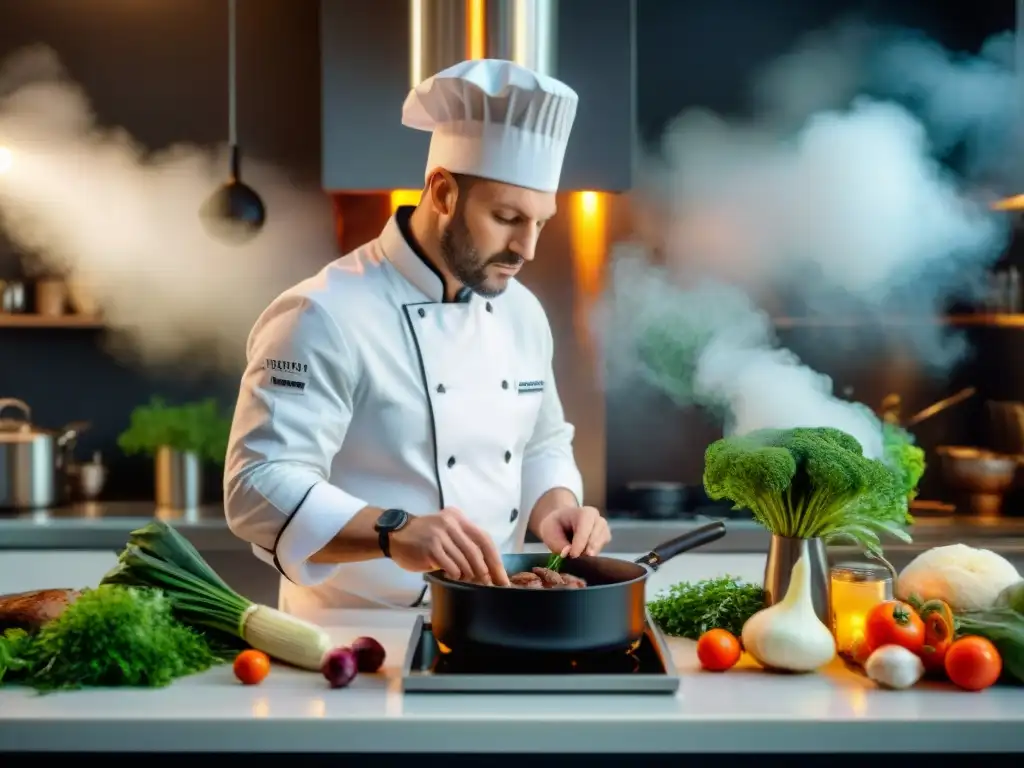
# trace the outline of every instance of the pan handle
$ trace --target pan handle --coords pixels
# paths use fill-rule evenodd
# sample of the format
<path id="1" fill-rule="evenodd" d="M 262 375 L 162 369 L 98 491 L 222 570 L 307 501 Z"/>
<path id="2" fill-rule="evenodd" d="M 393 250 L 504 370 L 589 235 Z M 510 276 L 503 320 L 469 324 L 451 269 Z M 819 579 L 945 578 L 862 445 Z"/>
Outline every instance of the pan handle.
<path id="1" fill-rule="evenodd" d="M 665 562 L 685 552 L 722 538 L 726 532 L 726 527 L 723 521 L 716 521 L 709 524 L 687 532 L 678 537 L 658 545 L 648 553 L 634 561 L 638 564 L 648 566 L 655 570 Z"/>

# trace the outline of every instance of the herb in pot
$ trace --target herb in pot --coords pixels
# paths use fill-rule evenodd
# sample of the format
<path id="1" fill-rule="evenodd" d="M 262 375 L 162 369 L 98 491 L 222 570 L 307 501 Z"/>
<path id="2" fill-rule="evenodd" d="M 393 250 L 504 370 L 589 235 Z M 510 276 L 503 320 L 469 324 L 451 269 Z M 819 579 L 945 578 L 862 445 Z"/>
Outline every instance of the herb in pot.
<path id="1" fill-rule="evenodd" d="M 823 427 L 779 430 L 758 430 L 745 435 L 720 439 L 709 446 L 705 456 L 704 488 L 712 500 L 731 500 L 738 509 L 747 509 L 772 535 L 803 539 L 820 538 L 828 542 L 848 540 L 875 555 L 882 555 L 879 533 L 887 533 L 905 542 L 912 541 L 905 528 L 910 521 L 905 481 L 883 461 L 865 457 L 859 441 L 839 429 Z"/>
<path id="2" fill-rule="evenodd" d="M 651 617 L 667 634 L 696 640 L 707 631 L 716 628 L 723 629 L 738 637 L 742 634 L 743 624 L 752 616 L 765 607 L 765 597 L 763 589 L 758 585 L 746 583 L 729 576 L 676 584 L 650 602 L 648 608 Z"/>
<path id="3" fill-rule="evenodd" d="M 56 618 L 45 624 L 34 636 L 20 630 L 9 630 L 0 641 L 0 680 L 30 686 L 43 691 L 99 686 L 164 687 L 177 678 L 206 670 L 221 661 L 202 635 L 181 623 L 173 616 L 171 602 L 159 591 L 109 585 L 86 591 Z"/>
<path id="4" fill-rule="evenodd" d="M 136 407 L 131 414 L 129 427 L 118 437 L 118 445 L 126 455 L 143 454 L 153 456 L 159 449 L 164 447 L 185 453 L 192 453 L 217 464 L 224 463 L 231 421 L 222 415 L 215 400 L 211 399 L 175 406 L 167 404 L 162 398 L 154 397 L 149 404 Z"/>

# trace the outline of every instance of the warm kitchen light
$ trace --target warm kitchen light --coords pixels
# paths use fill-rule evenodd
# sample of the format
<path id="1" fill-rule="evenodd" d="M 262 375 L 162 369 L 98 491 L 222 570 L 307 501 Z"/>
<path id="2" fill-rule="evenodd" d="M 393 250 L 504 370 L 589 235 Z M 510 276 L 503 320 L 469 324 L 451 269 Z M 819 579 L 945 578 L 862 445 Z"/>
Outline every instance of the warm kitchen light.
<path id="1" fill-rule="evenodd" d="M 486 6 L 486 0 L 468 0 L 467 4 L 466 31 L 467 59 L 481 59 L 486 57 L 486 26 L 485 22 Z"/>
<path id="2" fill-rule="evenodd" d="M 858 643 L 864 639 L 865 620 L 868 612 L 879 603 L 893 598 L 893 583 L 890 571 L 879 565 L 858 562 L 837 564 L 831 568 L 831 607 L 833 630 L 838 653 L 843 656 L 852 656 Z"/>
<path id="3" fill-rule="evenodd" d="M 607 195 L 593 191 L 570 192 L 570 238 L 577 288 L 584 297 L 593 298 L 600 290 L 603 270 L 607 247 Z"/>
<path id="4" fill-rule="evenodd" d="M 418 205 L 423 191 L 419 189 L 398 189 L 391 191 L 390 196 L 391 211 L 392 215 L 401 207 L 406 206 L 414 206 Z"/>
<path id="5" fill-rule="evenodd" d="M 586 347 L 591 345 L 590 322 L 593 303 L 601 291 L 605 260 L 607 255 L 607 216 L 608 194 L 592 191 L 578 191 L 569 194 L 570 248 L 574 273 L 574 285 L 577 298 L 575 302 L 574 321 L 577 339 Z"/>
<path id="6" fill-rule="evenodd" d="M 0 174 L 7 173 L 11 168 L 13 164 L 13 154 L 10 149 L 4 147 L 0 147 Z"/>
<path id="7" fill-rule="evenodd" d="M 1001 199 L 991 204 L 992 210 L 1005 211 L 1015 211 L 1024 210 L 1024 193 Z"/>

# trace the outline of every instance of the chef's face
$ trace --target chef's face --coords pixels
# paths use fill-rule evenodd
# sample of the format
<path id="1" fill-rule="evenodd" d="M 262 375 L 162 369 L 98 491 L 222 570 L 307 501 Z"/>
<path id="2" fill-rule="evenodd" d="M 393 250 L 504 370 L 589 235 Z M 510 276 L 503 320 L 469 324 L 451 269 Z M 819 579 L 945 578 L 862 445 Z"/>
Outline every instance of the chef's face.
<path id="1" fill-rule="evenodd" d="M 444 227 L 441 238 L 441 250 L 447 266 L 455 278 L 481 296 L 492 297 L 500 295 L 525 263 L 533 260 L 540 231 L 556 211 L 555 195 L 482 179 L 463 177 L 455 178 L 458 190 L 454 209 Z"/>

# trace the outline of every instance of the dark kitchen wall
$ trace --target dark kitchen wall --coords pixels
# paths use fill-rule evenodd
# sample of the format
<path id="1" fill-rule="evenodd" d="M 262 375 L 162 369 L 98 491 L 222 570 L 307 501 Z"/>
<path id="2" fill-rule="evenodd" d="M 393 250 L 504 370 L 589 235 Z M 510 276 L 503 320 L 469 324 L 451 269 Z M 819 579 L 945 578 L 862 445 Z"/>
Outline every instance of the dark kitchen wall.
<path id="1" fill-rule="evenodd" d="M 85 87 L 102 124 L 122 127 L 151 150 L 184 143 L 216 146 L 227 140 L 227 0 L 0 0 L 0 59 L 28 44 L 43 43 L 57 50 L 73 79 Z M 158 392 L 178 401 L 215 395 L 233 404 L 236 379 L 181 378 L 175 370 L 151 374 L 123 366 L 105 351 L 99 330 L 0 329 L 0 396 L 21 398 L 31 404 L 35 421 L 51 427 L 82 418 L 94 423 L 79 444 L 81 458 L 99 449 L 112 467 L 107 498 L 152 498 L 151 462 L 121 458 L 115 442 L 133 407 Z M 238 4 L 238 102 L 240 141 L 250 155 L 282 166 L 300 183 L 320 187 L 320 63 L 318 41 L 319 0 L 244 0 Z M 9 251 L 0 257 L 0 280 L 18 270 L 17 258 Z M 218 473 L 210 472 L 210 494 L 219 494 Z"/>
<path id="2" fill-rule="evenodd" d="M 921 29 L 950 48 L 975 51 L 988 36 L 1015 27 L 1014 0 L 927 2 L 920 0 L 789 0 L 783 3 L 758 3 L 736 0 L 697 3 L 668 0 L 640 0 L 638 19 L 638 109 L 641 135 L 653 147 L 667 122 L 688 107 L 704 106 L 727 115 L 742 115 L 748 107 L 751 79 L 758 69 L 787 51 L 804 34 L 850 16 Z M 911 356 L 883 332 L 868 334 L 856 328 L 819 328 L 780 331 L 780 341 L 798 353 L 807 364 L 832 376 L 838 391 L 877 408 L 885 395 L 893 391 L 902 395 L 907 416 L 967 385 L 979 387 L 975 398 L 920 425 L 914 432 L 927 450 L 941 444 L 984 445 L 989 437 L 984 402 L 987 398 L 1024 400 L 1024 329 L 972 329 L 969 333 L 973 354 L 948 375 L 933 375 L 913 363 Z M 637 387 L 626 397 L 608 398 L 606 423 L 608 504 L 613 507 L 627 504 L 622 490 L 630 481 L 669 481 L 700 485 L 705 445 L 721 436 L 721 425 L 696 408 L 681 409 L 657 393 Z M 932 468 L 922 482 L 922 497 L 938 498 L 946 494 L 938 469 Z"/>
<path id="3" fill-rule="evenodd" d="M 214 145 L 224 141 L 227 128 L 227 0 L 0 0 L 0 58 L 29 43 L 44 42 L 57 50 L 74 78 L 85 87 L 103 124 L 121 126 L 151 149 L 181 142 Z M 916 2 L 857 4 L 843 0 L 790 0 L 786 2 L 639 0 L 638 59 L 638 107 L 641 130 L 649 138 L 685 106 L 702 104 L 728 112 L 739 109 L 750 72 L 786 49 L 799 34 L 853 8 L 889 8 L 888 17 L 930 28 L 947 41 L 958 36 L 978 42 L 993 30 L 1012 24 L 1013 1 L 943 4 Z M 95 428 L 81 440 L 80 456 L 101 449 L 113 468 L 106 496 L 116 498 L 150 498 L 153 478 L 149 462 L 121 458 L 114 442 L 132 408 L 157 392 L 178 400 L 217 394 L 230 404 L 236 380 L 186 380 L 172 371 L 149 375 L 122 365 L 104 351 L 101 332 L 85 330 L 0 329 L 0 396 L 22 397 L 34 407 L 35 420 L 48 426 L 89 418 Z M 239 4 L 239 123 L 241 141 L 248 153 L 281 166 L 297 179 L 319 187 L 321 163 L 319 0 L 242 0 Z M 699 459 L 707 440 L 717 436 L 718 426 L 699 415 L 639 397 L 643 410 L 610 403 L 607 428 L 609 490 L 631 478 L 689 480 L 699 479 Z M 871 366 L 859 368 L 855 357 L 817 361 L 872 404 L 884 390 L 875 372 L 888 367 L 873 354 Z M 947 392 L 953 384 L 932 382 L 911 371 L 897 381 L 912 410 Z M 16 259 L 0 254 L 0 280 L 16 269 Z M 929 428 L 940 433 L 948 422 L 936 419 Z M 217 492 L 216 474 L 212 473 L 211 491 Z"/>

